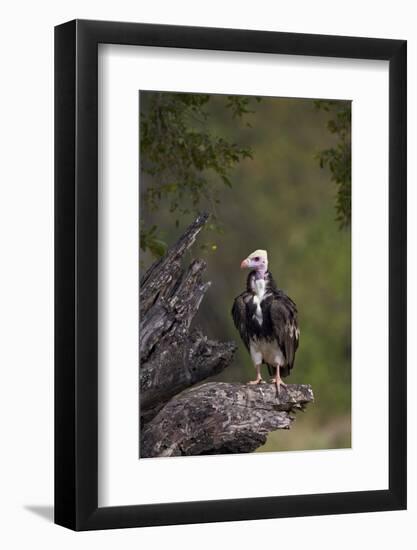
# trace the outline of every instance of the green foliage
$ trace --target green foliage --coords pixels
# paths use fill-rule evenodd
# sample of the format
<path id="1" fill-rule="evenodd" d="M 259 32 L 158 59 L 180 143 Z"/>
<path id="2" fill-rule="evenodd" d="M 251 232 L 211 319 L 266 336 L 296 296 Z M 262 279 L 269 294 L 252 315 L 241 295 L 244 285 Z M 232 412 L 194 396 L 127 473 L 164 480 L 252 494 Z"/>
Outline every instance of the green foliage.
<path id="1" fill-rule="evenodd" d="M 205 94 L 195 94 L 143 92 L 141 98 L 140 143 L 141 173 L 147 176 L 145 188 L 142 197 L 145 208 L 155 212 L 162 204 L 166 205 L 177 226 L 183 216 L 195 215 L 203 209 L 210 211 L 212 229 L 219 229 L 220 223 L 216 213 L 221 186 L 232 187 L 231 172 L 240 161 L 253 157 L 250 148 L 241 146 L 217 134 L 210 128 L 211 106 L 214 98 L 222 103 L 223 116 L 228 117 L 232 124 L 237 124 L 236 120 L 254 112 L 250 110 L 251 98 L 239 96 L 213 96 Z M 143 225 L 141 229 L 140 243 L 143 251 L 149 250 L 156 257 L 160 256 L 166 248 L 155 225 L 150 229 Z"/>
<path id="2" fill-rule="evenodd" d="M 162 257 L 166 253 L 167 247 L 166 243 L 156 236 L 157 234 L 157 226 L 153 225 L 149 228 L 145 228 L 142 219 L 140 225 L 140 248 L 144 251 L 149 250 L 153 256 L 158 257 Z"/>
<path id="3" fill-rule="evenodd" d="M 256 112 L 250 109 L 253 98 L 259 103 L 262 99 L 260 97 L 240 96 L 227 96 L 227 101 L 226 107 L 231 109 L 233 118 L 239 118 L 246 114 L 253 114 Z M 247 123 L 247 126 L 251 127 L 250 123 Z"/>
<path id="4" fill-rule="evenodd" d="M 342 228 L 350 225 L 351 219 L 351 103 L 346 101 L 320 100 L 314 102 L 317 110 L 322 110 L 329 114 L 333 117 L 327 121 L 327 127 L 329 131 L 337 137 L 338 141 L 333 147 L 323 150 L 317 154 L 317 157 L 321 168 L 328 167 L 331 173 L 331 179 L 337 186 L 336 209 L 336 219 Z"/>

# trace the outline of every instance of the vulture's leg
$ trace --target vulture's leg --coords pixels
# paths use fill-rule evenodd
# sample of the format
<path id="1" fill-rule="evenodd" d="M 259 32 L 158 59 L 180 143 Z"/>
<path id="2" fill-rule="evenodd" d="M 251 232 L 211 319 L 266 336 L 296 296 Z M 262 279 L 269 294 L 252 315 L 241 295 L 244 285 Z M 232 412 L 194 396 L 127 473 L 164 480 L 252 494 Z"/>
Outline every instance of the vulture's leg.
<path id="1" fill-rule="evenodd" d="M 278 395 L 280 392 L 280 386 L 281 386 L 285 387 L 286 385 L 282 380 L 280 374 L 280 366 L 281 365 L 277 364 L 276 369 L 276 375 L 274 380 L 273 378 L 273 382 L 275 382 Z"/>
<path id="2" fill-rule="evenodd" d="M 252 381 L 249 381 L 248 384 L 252 385 L 261 383 L 263 380 L 261 376 L 261 364 L 257 364 L 255 365 L 256 371 L 256 379 Z"/>

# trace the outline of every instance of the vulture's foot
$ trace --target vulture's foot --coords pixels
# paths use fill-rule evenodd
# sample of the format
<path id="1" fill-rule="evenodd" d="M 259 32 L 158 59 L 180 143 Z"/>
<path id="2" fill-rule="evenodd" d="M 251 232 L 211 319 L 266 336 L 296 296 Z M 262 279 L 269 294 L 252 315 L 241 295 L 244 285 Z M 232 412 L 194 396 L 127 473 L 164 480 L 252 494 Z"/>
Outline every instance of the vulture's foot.
<path id="1" fill-rule="evenodd" d="M 273 378 L 269 381 L 272 383 L 275 383 L 276 386 L 277 394 L 280 395 L 280 388 L 282 387 L 286 387 L 287 385 L 287 384 L 283 382 L 281 378 Z"/>
<path id="2" fill-rule="evenodd" d="M 250 385 L 255 385 L 263 383 L 263 380 L 261 374 L 261 364 L 257 364 L 256 366 L 255 364 L 256 372 L 256 379 L 247 383 Z"/>
<path id="3" fill-rule="evenodd" d="M 251 385 L 255 385 L 259 384 L 264 383 L 264 380 L 261 378 L 256 378 L 255 380 L 251 381 L 250 381 L 246 384 Z"/>

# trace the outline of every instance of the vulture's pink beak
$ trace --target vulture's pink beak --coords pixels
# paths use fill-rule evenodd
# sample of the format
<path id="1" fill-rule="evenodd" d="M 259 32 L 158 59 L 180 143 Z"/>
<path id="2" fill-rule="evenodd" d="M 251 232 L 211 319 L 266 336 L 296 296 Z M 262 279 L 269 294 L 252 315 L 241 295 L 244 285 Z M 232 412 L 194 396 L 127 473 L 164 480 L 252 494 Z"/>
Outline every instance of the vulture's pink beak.
<path id="1" fill-rule="evenodd" d="M 241 262 L 241 269 L 244 269 L 249 267 L 249 261 L 250 260 L 246 259 Z"/>

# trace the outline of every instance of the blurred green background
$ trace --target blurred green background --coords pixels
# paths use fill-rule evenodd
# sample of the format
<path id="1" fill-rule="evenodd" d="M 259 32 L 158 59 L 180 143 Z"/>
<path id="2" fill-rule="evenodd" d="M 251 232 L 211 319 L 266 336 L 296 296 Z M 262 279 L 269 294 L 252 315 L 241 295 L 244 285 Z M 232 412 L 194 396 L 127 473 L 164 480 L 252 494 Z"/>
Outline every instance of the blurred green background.
<path id="1" fill-rule="evenodd" d="M 159 194 L 152 205 L 146 193 L 182 175 L 164 166 L 161 170 L 149 168 L 146 156 L 158 167 L 159 155 L 166 155 L 163 147 L 156 147 L 151 156 L 144 136 L 151 131 L 142 124 L 162 101 L 164 94 L 141 92 L 141 198 L 140 213 L 141 225 L 156 242 L 171 245 L 195 216 L 195 209 L 208 208 L 213 215 L 213 222 L 194 246 L 189 258 L 203 255 L 208 263 L 206 279 L 212 282 L 194 322 L 209 338 L 236 341 L 239 347 L 233 364 L 214 379 L 233 382 L 245 382 L 254 378 L 254 367 L 233 324 L 230 312 L 234 298 L 245 289 L 247 272 L 240 271 L 240 262 L 256 249 L 267 249 L 270 269 L 278 285 L 297 303 L 301 336 L 294 368 L 286 383 L 311 383 L 316 402 L 298 415 L 291 429 L 270 433 L 266 444 L 257 451 L 270 451 L 345 448 L 351 446 L 351 237 L 349 224 L 341 227 L 336 218 L 337 187 L 328 168 L 320 166 L 318 155 L 323 151 L 337 146 L 338 135 L 330 132 L 328 124 L 331 113 L 318 107 L 311 99 L 267 98 L 243 104 L 243 113 L 230 112 L 230 96 L 210 96 L 203 109 L 207 116 L 199 117 L 201 105 L 196 107 L 196 120 L 184 118 L 186 130 L 192 136 L 203 128 L 206 133 L 235 146 L 236 158 L 228 166 L 226 182 L 208 163 L 202 170 L 201 190 L 210 187 L 216 191 L 213 196 L 202 195 L 197 203 L 186 188 L 180 196 L 180 207 L 172 208 L 172 192 Z M 145 245 L 141 254 L 141 273 L 149 267 L 159 250 Z M 164 127 L 153 138 L 155 144 L 163 143 Z M 350 102 L 336 102 L 343 105 L 350 117 Z"/>

